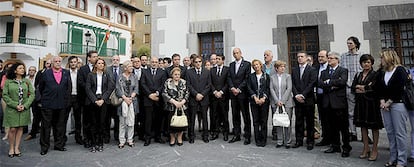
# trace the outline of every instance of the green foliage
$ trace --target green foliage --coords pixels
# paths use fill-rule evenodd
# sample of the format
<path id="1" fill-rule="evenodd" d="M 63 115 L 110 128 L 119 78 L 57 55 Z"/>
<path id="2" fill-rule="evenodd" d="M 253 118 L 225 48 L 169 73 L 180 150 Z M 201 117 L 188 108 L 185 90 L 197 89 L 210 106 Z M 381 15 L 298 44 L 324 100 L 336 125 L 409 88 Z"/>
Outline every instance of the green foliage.
<path id="1" fill-rule="evenodd" d="M 149 46 L 143 45 L 142 46 L 138 48 L 137 55 L 139 57 L 142 55 L 147 55 L 149 58 L 151 54 L 151 50 Z"/>

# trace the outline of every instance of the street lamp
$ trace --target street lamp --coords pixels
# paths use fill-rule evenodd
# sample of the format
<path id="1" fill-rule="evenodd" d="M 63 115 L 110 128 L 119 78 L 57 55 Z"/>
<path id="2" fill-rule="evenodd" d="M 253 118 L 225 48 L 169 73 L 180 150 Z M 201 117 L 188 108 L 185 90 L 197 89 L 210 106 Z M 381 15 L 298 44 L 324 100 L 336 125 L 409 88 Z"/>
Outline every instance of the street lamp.
<path id="1" fill-rule="evenodd" d="M 89 46 L 88 48 L 89 42 L 92 42 L 91 35 L 91 34 L 88 30 L 85 34 L 86 40 L 86 51 L 88 54 L 89 50 Z"/>

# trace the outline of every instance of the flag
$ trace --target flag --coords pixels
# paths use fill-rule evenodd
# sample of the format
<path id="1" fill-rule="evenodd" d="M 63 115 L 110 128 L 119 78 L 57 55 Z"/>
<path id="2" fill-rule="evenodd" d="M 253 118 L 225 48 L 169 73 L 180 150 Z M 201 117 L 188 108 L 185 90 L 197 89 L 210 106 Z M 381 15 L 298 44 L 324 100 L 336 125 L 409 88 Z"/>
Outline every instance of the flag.
<path id="1" fill-rule="evenodd" d="M 110 36 L 110 30 L 109 30 L 111 26 L 112 25 L 108 24 L 108 28 L 105 34 L 105 38 L 104 41 L 107 42 Z"/>

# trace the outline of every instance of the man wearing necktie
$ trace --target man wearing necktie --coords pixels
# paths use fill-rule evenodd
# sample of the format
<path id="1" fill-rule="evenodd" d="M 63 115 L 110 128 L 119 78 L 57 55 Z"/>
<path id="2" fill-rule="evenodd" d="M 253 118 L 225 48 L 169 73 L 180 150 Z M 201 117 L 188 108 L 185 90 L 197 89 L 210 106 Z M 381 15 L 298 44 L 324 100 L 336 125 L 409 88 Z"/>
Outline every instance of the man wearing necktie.
<path id="1" fill-rule="evenodd" d="M 186 75 L 187 86 L 190 93 L 188 115 L 189 119 L 188 134 L 190 143 L 194 143 L 195 137 L 195 132 L 194 130 L 196 114 L 198 112 L 202 114 L 202 128 L 203 130 L 202 135 L 202 139 L 205 143 L 209 143 L 208 134 L 208 129 L 207 112 L 209 104 L 209 99 L 208 95 L 210 94 L 210 74 L 208 70 L 202 68 L 202 56 L 196 56 L 193 61 L 194 68 L 189 70 Z"/>
<path id="2" fill-rule="evenodd" d="M 163 91 L 164 83 L 167 79 L 167 73 L 159 67 L 158 57 L 152 56 L 150 62 L 151 68 L 144 70 L 141 79 L 141 86 L 144 109 L 143 111 L 145 116 L 145 139 L 144 146 L 150 145 L 152 137 L 155 142 L 162 143 L 166 143 L 162 138 L 161 132 L 167 129 L 163 129 L 162 125 L 167 116 L 163 109 L 163 99 L 161 98 L 161 94 Z"/>
<path id="3" fill-rule="evenodd" d="M 144 134 L 144 112 L 138 112 L 135 117 L 134 134 L 134 136 L 138 136 L 139 139 L 143 141 L 145 141 Z M 140 81 L 142 76 L 143 70 L 142 64 L 141 63 L 141 59 L 137 56 L 133 57 L 132 56 L 131 60 L 133 64 L 133 71 L 134 75 L 138 78 L 139 88 L 140 93 L 141 91 L 141 86 Z M 144 111 L 143 96 L 138 96 L 138 106 L 135 108 L 139 108 L 139 111 Z"/>
<path id="4" fill-rule="evenodd" d="M 292 69 L 292 90 L 294 98 L 295 104 L 295 114 L 296 118 L 295 127 L 296 142 L 293 148 L 303 146 L 304 133 L 305 125 L 306 120 L 307 142 L 306 140 L 308 150 L 312 150 L 314 145 L 314 136 L 313 138 L 314 130 L 314 109 L 315 105 L 314 90 L 317 78 L 317 73 L 314 68 L 307 64 L 307 56 L 306 52 L 298 52 L 297 57 L 298 63 L 298 67 Z"/>
<path id="5" fill-rule="evenodd" d="M 323 94 L 322 107 L 327 111 L 327 117 L 329 129 L 328 136 L 330 147 L 325 153 L 330 153 L 341 152 L 341 147 L 340 136 L 342 136 L 342 157 L 349 157 L 352 148 L 349 143 L 348 118 L 348 107 L 346 95 L 346 85 L 348 78 L 348 70 L 340 66 L 339 65 L 340 58 L 339 53 L 333 52 L 328 52 L 328 61 L 329 67 L 321 73 L 321 77 L 319 81 L 318 86 L 323 88 Z"/>
<path id="6" fill-rule="evenodd" d="M 327 129 L 329 129 L 327 117 L 327 110 L 322 107 L 323 103 L 322 99 L 323 97 L 323 88 L 318 85 L 316 89 L 317 106 L 318 110 L 319 117 L 321 122 L 322 130 L 322 138 L 321 142 L 317 143 L 316 142 L 316 146 L 325 146 L 330 144 L 328 139 L 329 135 L 328 136 L 329 130 Z M 327 55 L 327 51 L 325 50 L 321 50 L 318 54 L 318 58 L 319 66 L 317 70 L 318 72 L 318 82 L 320 82 L 321 72 L 328 68 Z"/>
<path id="7" fill-rule="evenodd" d="M 108 105 L 106 121 L 104 127 L 104 143 L 109 143 L 110 141 L 110 133 L 111 119 L 114 119 L 114 138 L 117 142 L 119 139 L 119 117 L 117 114 L 117 106 L 109 105 Z M 114 55 L 111 59 L 112 61 L 112 65 L 107 67 L 108 74 L 113 80 L 116 86 L 118 84 L 119 76 L 122 75 L 123 71 L 121 69 L 119 65 L 120 63 L 120 58 L 118 55 Z"/>

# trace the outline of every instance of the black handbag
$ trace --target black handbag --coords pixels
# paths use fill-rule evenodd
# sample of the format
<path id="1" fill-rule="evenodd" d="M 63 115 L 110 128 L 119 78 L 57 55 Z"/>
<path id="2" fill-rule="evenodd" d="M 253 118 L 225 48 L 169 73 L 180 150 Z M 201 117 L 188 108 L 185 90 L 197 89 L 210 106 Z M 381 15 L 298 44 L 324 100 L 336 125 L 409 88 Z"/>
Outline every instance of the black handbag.
<path id="1" fill-rule="evenodd" d="M 404 87 L 404 92 L 402 98 L 402 100 L 408 110 L 414 110 L 414 84 L 411 79 L 409 80 L 408 80 Z"/>

